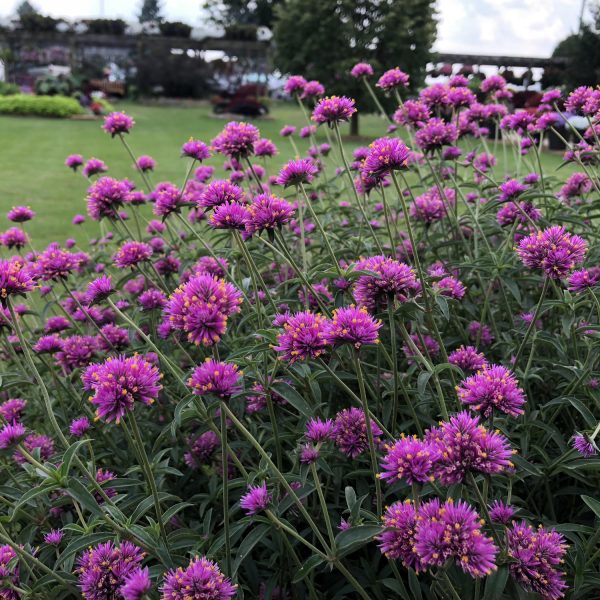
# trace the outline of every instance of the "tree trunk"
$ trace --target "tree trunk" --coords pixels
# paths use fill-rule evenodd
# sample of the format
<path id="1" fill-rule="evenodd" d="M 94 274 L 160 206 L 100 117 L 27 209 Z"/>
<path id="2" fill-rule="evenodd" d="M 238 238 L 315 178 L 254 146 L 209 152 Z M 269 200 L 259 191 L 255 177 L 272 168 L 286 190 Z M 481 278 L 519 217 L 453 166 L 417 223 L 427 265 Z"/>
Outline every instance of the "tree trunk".
<path id="1" fill-rule="evenodd" d="M 350 135 L 353 136 L 358 136 L 359 134 L 359 116 L 358 112 L 356 112 L 352 115 L 350 123 Z"/>

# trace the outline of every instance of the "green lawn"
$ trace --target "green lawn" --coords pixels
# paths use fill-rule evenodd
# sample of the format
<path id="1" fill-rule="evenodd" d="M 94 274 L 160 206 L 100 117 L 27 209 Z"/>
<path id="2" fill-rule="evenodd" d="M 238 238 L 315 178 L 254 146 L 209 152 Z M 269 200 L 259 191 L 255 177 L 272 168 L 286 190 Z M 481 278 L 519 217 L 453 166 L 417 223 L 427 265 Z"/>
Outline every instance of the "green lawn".
<path id="1" fill-rule="evenodd" d="M 72 215 L 85 212 L 85 193 L 88 183 L 80 174 L 75 175 L 62 164 L 69 153 L 80 153 L 86 158 L 94 156 L 105 161 L 109 167 L 109 175 L 139 180 L 121 143 L 103 132 L 100 121 L 54 120 L 35 118 L 0 117 L 0 214 L 4 214 L 13 206 L 19 204 L 30 205 L 37 214 L 36 219 L 25 227 L 32 234 L 34 246 L 39 248 L 54 240 L 62 242 L 68 237 L 85 238 L 85 232 L 71 225 Z M 185 175 L 186 162 L 179 158 L 180 145 L 191 136 L 209 142 L 220 130 L 226 121 L 211 114 L 209 106 L 192 108 L 145 106 L 122 102 L 118 107 L 134 117 L 137 125 L 127 139 L 136 154 L 150 154 L 159 163 L 153 177 L 154 183 L 168 179 L 180 185 Z M 298 108 L 291 104 L 275 104 L 270 117 L 256 122 L 263 136 L 273 139 L 279 148 L 281 154 L 274 160 L 272 172 L 293 155 L 289 141 L 279 137 L 278 132 L 284 124 L 305 125 L 304 117 Z M 384 134 L 385 128 L 383 121 L 374 115 L 361 118 L 361 140 L 348 140 L 348 150 Z M 562 161 L 559 154 L 545 154 L 543 158 L 545 169 L 552 172 Z M 87 235 L 97 235 L 97 225 L 89 222 L 86 227 Z M 299 148 L 302 152 L 309 146 L 307 141 L 297 140 Z M 324 130 L 318 132 L 318 142 L 327 141 Z M 210 161 L 214 166 L 222 163 L 221 156 Z M 0 230 L 9 224 L 5 221 Z"/>

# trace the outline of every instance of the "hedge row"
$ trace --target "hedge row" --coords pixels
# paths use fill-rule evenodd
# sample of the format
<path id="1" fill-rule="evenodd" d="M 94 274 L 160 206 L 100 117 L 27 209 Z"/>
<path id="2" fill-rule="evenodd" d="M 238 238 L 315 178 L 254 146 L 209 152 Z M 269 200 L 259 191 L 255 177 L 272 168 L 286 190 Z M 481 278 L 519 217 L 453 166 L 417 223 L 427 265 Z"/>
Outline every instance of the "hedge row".
<path id="1" fill-rule="evenodd" d="M 67 118 L 84 112 L 77 100 L 71 98 L 56 96 L 37 96 L 19 94 L 15 95 L 0 97 L 0 114 L 22 115 L 29 116 L 38 116 L 58 118 Z"/>

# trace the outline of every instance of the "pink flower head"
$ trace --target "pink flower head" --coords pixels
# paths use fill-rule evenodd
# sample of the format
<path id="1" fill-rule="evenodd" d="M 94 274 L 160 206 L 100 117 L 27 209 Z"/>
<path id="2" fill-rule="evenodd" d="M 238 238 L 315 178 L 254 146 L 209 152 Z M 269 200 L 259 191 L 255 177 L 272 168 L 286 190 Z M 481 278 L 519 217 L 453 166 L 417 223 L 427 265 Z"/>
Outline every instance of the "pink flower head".
<path id="1" fill-rule="evenodd" d="M 91 157 L 85 164 L 82 171 L 83 175 L 88 178 L 94 175 L 108 171 L 108 167 L 102 160 Z"/>
<path id="2" fill-rule="evenodd" d="M 54 453 L 54 443 L 52 439 L 45 435 L 33 433 L 29 435 L 22 441 L 22 445 L 29 454 L 33 454 L 38 449 L 42 462 L 46 462 Z M 27 462 L 25 457 L 17 449 L 13 455 L 14 460 L 19 464 L 23 464 Z"/>
<path id="3" fill-rule="evenodd" d="M 590 458 L 598 454 L 598 449 L 594 441 L 590 437 L 585 434 L 578 433 L 573 436 L 571 442 L 572 446 L 579 454 L 585 458 Z"/>
<path id="4" fill-rule="evenodd" d="M 88 305 L 99 304 L 115 292 L 112 283 L 112 278 L 108 275 L 103 275 L 88 284 L 86 295 L 86 300 Z"/>
<path id="5" fill-rule="evenodd" d="M 70 168 L 74 170 L 72 171 L 77 171 L 78 167 L 80 167 L 83 163 L 83 159 L 82 155 L 78 154 L 73 154 L 66 157 L 64 165 Z"/>
<path id="6" fill-rule="evenodd" d="M 23 248 L 29 242 L 29 238 L 25 232 L 21 229 L 17 227 L 12 227 L 7 229 L 4 233 L 0 234 L 0 243 L 9 249 L 15 248 L 18 249 Z"/>
<path id="7" fill-rule="evenodd" d="M 129 267 L 133 268 L 142 262 L 149 261 L 153 253 L 151 246 L 143 242 L 131 241 L 123 243 L 122 245 L 113 256 L 113 261 L 116 267 L 121 269 Z"/>
<path id="8" fill-rule="evenodd" d="M 240 498 L 240 507 L 245 511 L 246 515 L 251 516 L 259 513 L 265 510 L 271 502 L 271 497 L 266 486 L 266 481 L 256 486 L 249 486 L 247 493 Z"/>
<path id="9" fill-rule="evenodd" d="M 451 276 L 447 276 L 433 283 L 432 287 L 442 295 L 450 297 L 459 300 L 463 298 L 466 292 L 466 287 L 457 279 Z"/>
<path id="10" fill-rule="evenodd" d="M 321 443 L 332 438 L 333 430 L 333 421 L 330 419 L 323 420 L 319 418 L 312 418 L 307 424 L 305 436 L 308 440 L 316 444 Z"/>
<path id="11" fill-rule="evenodd" d="M 396 67 L 385 72 L 379 79 L 376 84 L 376 86 L 386 91 L 401 87 L 407 87 L 409 84 L 409 75 Z"/>
<path id="12" fill-rule="evenodd" d="M 0 431 L 0 450 L 7 449 L 20 442 L 26 433 L 26 428 L 20 423 L 9 424 L 4 425 Z"/>
<path id="13" fill-rule="evenodd" d="M 8 260 L 0 259 L 0 302 L 4 307 L 6 304 L 6 299 L 10 296 L 23 296 L 35 288 L 34 274 L 26 264 L 19 257 L 14 257 Z"/>
<path id="14" fill-rule="evenodd" d="M 301 76 L 297 75 L 291 75 L 287 80 L 284 86 L 284 92 L 290 95 L 299 94 L 303 91 L 305 86 L 307 82 L 305 78 Z"/>
<path id="15" fill-rule="evenodd" d="M 213 208 L 226 203 L 244 203 L 244 192 L 242 188 L 226 180 L 216 180 L 209 184 L 201 193 L 198 203 L 199 207 L 208 209 Z"/>
<path id="16" fill-rule="evenodd" d="M 455 202 L 455 191 L 451 188 L 447 188 L 443 189 L 444 196 L 443 199 L 436 185 L 415 198 L 409 209 L 411 217 L 418 221 L 422 221 L 428 225 L 441 220 L 448 215 L 448 208 L 454 206 Z"/>
<path id="17" fill-rule="evenodd" d="M 451 123 L 446 123 L 440 118 L 435 117 L 428 120 L 417 132 L 415 136 L 415 140 L 420 149 L 426 152 L 431 152 L 445 145 L 453 145 L 459 135 L 455 125 Z"/>
<path id="18" fill-rule="evenodd" d="M 437 446 L 419 439 L 415 436 L 403 437 L 390 445 L 385 444 L 385 454 L 381 466 L 384 471 L 378 475 L 382 479 L 388 479 L 390 484 L 398 480 L 403 480 L 410 485 L 414 483 L 425 483 L 433 480 L 433 466 L 439 456 L 440 452 Z"/>
<path id="19" fill-rule="evenodd" d="M 479 353 L 474 346 L 466 346 L 462 345 L 456 350 L 449 354 L 448 359 L 449 363 L 459 366 L 464 372 L 476 372 L 481 370 L 484 366 L 488 364 L 486 359 L 483 353 Z"/>
<path id="20" fill-rule="evenodd" d="M 379 138 L 372 143 L 369 147 L 369 151 L 363 163 L 361 169 L 363 177 L 372 177 L 380 179 L 394 170 L 398 170 L 407 167 L 410 152 L 404 143 L 397 138 Z"/>
<path id="21" fill-rule="evenodd" d="M 374 74 L 374 70 L 370 64 L 363 62 L 361 62 L 354 65 L 350 72 L 351 76 L 356 78 L 363 77 L 371 76 Z"/>
<path id="22" fill-rule="evenodd" d="M 326 350 L 326 343 L 327 322 L 325 318 L 319 314 L 315 314 L 309 311 L 292 314 L 283 325 L 284 331 L 278 335 L 277 344 L 273 349 L 281 354 L 280 359 L 292 362 L 321 356 Z"/>
<path id="23" fill-rule="evenodd" d="M 343 96 L 330 96 L 319 101 L 312 114 L 312 120 L 319 124 L 328 123 L 326 124 L 338 123 L 348 121 L 357 110 L 355 106 L 354 100 Z"/>
<path id="24" fill-rule="evenodd" d="M 26 206 L 15 206 L 7 213 L 7 217 L 10 221 L 19 223 L 26 222 L 34 218 L 35 213 L 30 207 Z"/>
<path id="25" fill-rule="evenodd" d="M 341 411 L 337 413 L 335 418 L 332 432 L 332 436 L 335 444 L 341 452 L 352 458 L 355 458 L 367 451 L 369 446 L 368 441 L 365 415 L 364 410 L 353 407 Z M 379 445 L 382 432 L 376 423 L 370 420 L 371 429 L 375 445 Z"/>
<path id="26" fill-rule="evenodd" d="M 311 80 L 306 82 L 301 97 L 302 99 L 315 98 L 325 95 L 325 88 L 320 82 L 315 80 Z"/>
<path id="27" fill-rule="evenodd" d="M 183 201 L 182 191 L 172 183 L 168 182 L 160 182 L 151 193 L 149 197 L 154 203 L 153 214 L 164 219 L 173 212 L 179 212 Z"/>
<path id="28" fill-rule="evenodd" d="M 20 421 L 21 416 L 28 402 L 19 398 L 13 398 L 15 399 L 10 399 L 0 404 L 0 417 L 9 423 L 14 424 Z"/>
<path id="29" fill-rule="evenodd" d="M 270 140 L 266 138 L 261 138 L 256 142 L 255 147 L 255 155 L 261 157 L 271 157 L 275 156 L 278 152 L 276 145 Z"/>
<path id="30" fill-rule="evenodd" d="M 146 155 L 142 155 L 137 158 L 135 167 L 140 171 L 143 172 L 153 171 L 156 166 L 156 161 L 150 156 Z"/>
<path id="31" fill-rule="evenodd" d="M 360 349 L 362 345 L 370 345 L 379 343 L 378 331 L 382 325 L 381 321 L 376 319 L 371 315 L 364 306 L 359 308 L 353 305 L 347 307 L 339 308 L 334 311 L 332 320 L 327 329 L 325 336 L 327 343 L 335 345 L 351 344 L 356 350 Z"/>
<path id="32" fill-rule="evenodd" d="M 408 100 L 394 113 L 393 118 L 394 122 L 404 125 L 409 125 L 413 127 L 423 127 L 426 122 L 431 118 L 431 113 L 427 104 L 419 100 Z"/>
<path id="33" fill-rule="evenodd" d="M 104 119 L 103 129 L 113 137 L 116 135 L 127 133 L 133 128 L 135 121 L 123 112 L 111 112 Z"/>
<path id="34" fill-rule="evenodd" d="M 502 502 L 501 500 L 495 500 L 489 507 L 490 519 L 494 522 L 501 523 L 505 525 L 508 525 L 512 519 L 515 513 L 515 509 L 511 506 Z"/>
<path id="35" fill-rule="evenodd" d="M 285 187 L 293 185 L 299 185 L 305 183 L 311 183 L 318 172 L 313 160 L 307 158 L 303 159 L 291 160 L 281 169 L 277 178 L 277 183 Z"/>
<path id="36" fill-rule="evenodd" d="M 123 583 L 119 591 L 123 600 L 143 600 L 152 587 L 152 583 L 150 577 L 148 567 L 135 569 L 124 578 Z"/>
<path id="37" fill-rule="evenodd" d="M 87 212 L 92 219 L 99 221 L 103 218 L 118 219 L 118 211 L 123 205 L 132 188 L 129 182 L 117 180 L 110 177 L 101 177 L 91 185 L 87 192 Z"/>
<path id="38" fill-rule="evenodd" d="M 283 137 L 288 137 L 292 135 L 296 132 L 296 126 L 286 125 L 280 131 L 280 135 Z"/>
<path id="39" fill-rule="evenodd" d="M 247 232 L 252 233 L 279 228 L 290 222 L 294 215 L 295 210 L 293 206 L 285 200 L 274 195 L 265 193 L 254 197 L 252 202 L 247 209 L 249 216 L 246 226 Z"/>
<path id="40" fill-rule="evenodd" d="M 193 159 L 197 161 L 201 161 L 209 159 L 211 155 L 208 146 L 199 140 L 197 140 L 190 138 L 187 142 L 182 145 L 181 152 L 182 156 L 185 156 Z"/>
<path id="41" fill-rule="evenodd" d="M 50 545 L 59 546 L 64 536 L 63 532 L 59 530 L 51 530 L 50 532 L 44 535 L 44 542 Z"/>
<path id="42" fill-rule="evenodd" d="M 600 282 L 600 268 L 597 267 L 592 269 L 581 269 L 570 274 L 568 281 L 569 286 L 568 290 L 576 293 L 581 292 L 595 286 Z"/>
<path id="43" fill-rule="evenodd" d="M 88 431 L 90 427 L 90 423 L 88 417 L 79 417 L 81 418 L 74 419 L 71 423 L 69 429 L 69 433 L 75 437 L 81 437 Z"/>
<path id="44" fill-rule="evenodd" d="M 220 134 L 212 140 L 212 145 L 218 153 L 237 159 L 250 156 L 254 153 L 254 144 L 259 140 L 260 134 L 259 130 L 253 125 L 243 122 L 232 121 L 228 123 Z"/>
<path id="45" fill-rule="evenodd" d="M 250 212 L 246 207 L 236 202 L 218 205 L 215 209 L 213 213 L 209 218 L 210 225 L 216 229 L 237 229 L 241 230 L 245 229 L 250 220 Z"/>

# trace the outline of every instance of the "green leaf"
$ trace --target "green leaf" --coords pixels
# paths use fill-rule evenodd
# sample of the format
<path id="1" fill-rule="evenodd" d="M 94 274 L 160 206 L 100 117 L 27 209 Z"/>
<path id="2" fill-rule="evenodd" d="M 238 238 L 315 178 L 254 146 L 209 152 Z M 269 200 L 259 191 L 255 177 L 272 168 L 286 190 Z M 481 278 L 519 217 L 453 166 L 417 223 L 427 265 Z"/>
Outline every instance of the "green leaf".
<path id="1" fill-rule="evenodd" d="M 420 582 L 414 570 L 411 568 L 408 572 L 409 587 L 413 596 L 413 600 L 422 600 L 422 594 L 421 589 Z"/>
<path id="2" fill-rule="evenodd" d="M 412 600 L 412 599 L 402 580 L 388 578 L 380 581 L 383 585 L 397 594 L 405 600 Z"/>
<path id="3" fill-rule="evenodd" d="M 450 317 L 448 303 L 446 299 L 443 295 L 437 295 L 433 298 L 440 309 L 446 321 L 449 321 Z"/>
<path id="4" fill-rule="evenodd" d="M 86 444 L 88 440 L 86 439 L 82 439 L 72 444 L 63 455 L 63 461 L 60 467 L 60 472 L 65 476 L 67 476 L 69 472 L 70 466 L 76 454 L 82 445 Z"/>
<path id="5" fill-rule="evenodd" d="M 507 582 L 509 573 L 507 565 L 502 565 L 497 570 L 487 577 L 483 599 L 484 600 L 496 600 L 501 597 Z"/>
<path id="6" fill-rule="evenodd" d="M 53 483 L 49 485 L 43 484 L 29 490 L 22 495 L 16 503 L 13 509 L 12 518 L 13 519 L 23 505 L 31 502 L 35 498 L 40 495 L 55 490 L 58 486 Z"/>
<path id="7" fill-rule="evenodd" d="M 357 547 L 371 541 L 374 536 L 382 532 L 381 526 L 375 525 L 362 525 L 360 526 L 352 527 L 341 532 L 336 537 L 336 544 L 339 550 L 346 552 L 353 546 Z"/>
<path id="8" fill-rule="evenodd" d="M 582 499 L 587 505 L 595 514 L 596 516 L 600 518 L 600 501 L 597 500 L 591 497 L 586 495 L 582 495 L 581 497 Z"/>
<path id="9" fill-rule="evenodd" d="M 95 499 L 82 482 L 72 477 L 68 482 L 67 492 L 74 498 L 87 510 L 94 515 L 101 515 L 102 512 Z"/>
<path id="10" fill-rule="evenodd" d="M 299 393 L 288 384 L 284 382 L 276 382 L 271 387 L 276 392 L 300 413 L 308 418 L 314 417 L 314 411 Z"/>
<path id="11" fill-rule="evenodd" d="M 291 583 L 296 583 L 300 581 L 306 577 L 310 572 L 320 564 L 324 562 L 320 556 L 316 555 L 312 555 L 306 560 L 304 562 L 301 568 L 295 573 Z"/>
<path id="12" fill-rule="evenodd" d="M 425 395 L 426 386 L 428 382 L 432 375 L 432 373 L 428 371 L 424 371 L 419 374 L 417 382 L 417 390 L 419 395 L 421 396 Z"/>
<path id="13" fill-rule="evenodd" d="M 347 506 L 349 510 L 353 510 L 352 509 L 356 502 L 357 497 L 354 488 L 350 486 L 346 486 L 345 489 L 345 497 Z"/>
<path id="14" fill-rule="evenodd" d="M 234 577 L 240 565 L 250 554 L 255 545 L 270 531 L 271 527 L 266 524 L 261 524 L 252 529 L 248 535 L 244 539 L 239 546 L 237 555 L 233 565 L 233 570 L 232 577 Z"/>

